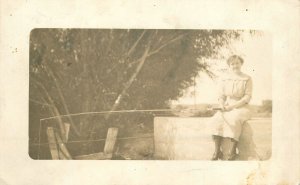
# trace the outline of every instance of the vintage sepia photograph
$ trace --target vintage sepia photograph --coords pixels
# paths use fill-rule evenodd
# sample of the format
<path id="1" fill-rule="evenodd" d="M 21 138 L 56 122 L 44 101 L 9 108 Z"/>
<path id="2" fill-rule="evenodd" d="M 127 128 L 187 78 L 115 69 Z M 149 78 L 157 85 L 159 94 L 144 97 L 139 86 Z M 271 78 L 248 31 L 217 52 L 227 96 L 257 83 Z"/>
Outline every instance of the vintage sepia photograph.
<path id="1" fill-rule="evenodd" d="M 29 45 L 29 147 L 28 151 L 30 158 L 37 160 L 193 160 L 216 161 L 263 161 L 271 159 L 272 155 L 272 37 L 268 32 L 257 30 L 175 29 L 98 29 L 36 28 L 31 31 Z"/>
<path id="2" fill-rule="evenodd" d="M 65 185 L 93 185 L 97 184 L 116 185 L 295 185 L 300 183 L 300 123 L 300 85 L 300 63 L 299 0 L 252 1 L 156 0 L 135 1 L 119 0 L 60 1 L 54 0 L 18 0 L 14 1 L 0 1 L 0 77 L 0 185 Z"/>

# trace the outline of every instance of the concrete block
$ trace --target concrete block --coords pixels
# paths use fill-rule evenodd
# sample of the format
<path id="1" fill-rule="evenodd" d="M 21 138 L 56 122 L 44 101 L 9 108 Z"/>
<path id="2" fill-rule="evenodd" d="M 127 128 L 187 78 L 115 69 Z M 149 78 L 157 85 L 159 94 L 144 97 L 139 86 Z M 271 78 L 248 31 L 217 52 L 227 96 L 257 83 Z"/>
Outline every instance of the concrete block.
<path id="1" fill-rule="evenodd" d="M 214 151 L 214 144 L 211 136 L 208 130 L 209 129 L 208 122 L 210 118 L 200 117 L 154 117 L 154 136 L 155 158 L 158 159 L 181 160 L 210 160 L 211 157 Z M 253 119 L 244 124 L 242 134 L 238 146 L 239 156 L 238 160 L 267 160 L 271 155 L 271 119 L 261 118 L 263 119 Z"/>

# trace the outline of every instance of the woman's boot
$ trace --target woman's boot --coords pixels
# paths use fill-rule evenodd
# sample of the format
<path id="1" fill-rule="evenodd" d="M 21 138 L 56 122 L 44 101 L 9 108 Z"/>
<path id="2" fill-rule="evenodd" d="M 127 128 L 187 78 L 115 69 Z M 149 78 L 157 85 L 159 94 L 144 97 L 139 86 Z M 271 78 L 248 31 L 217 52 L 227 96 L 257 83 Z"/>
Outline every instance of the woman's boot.
<path id="1" fill-rule="evenodd" d="M 235 139 L 229 138 L 224 138 L 223 141 L 222 147 L 223 155 L 223 159 L 226 160 L 235 160 L 236 154 L 237 141 L 233 140 Z"/>
<path id="2" fill-rule="evenodd" d="M 229 159 L 227 160 L 232 160 L 230 161 L 235 160 L 237 153 L 236 155 L 237 141 L 233 139 L 231 139 L 232 145 L 232 147 L 230 152 Z"/>
<path id="3" fill-rule="evenodd" d="M 211 159 L 212 160 L 217 160 L 222 157 L 222 154 L 220 149 L 222 138 L 223 137 L 219 136 L 213 135 L 213 139 L 215 144 L 215 151 Z"/>

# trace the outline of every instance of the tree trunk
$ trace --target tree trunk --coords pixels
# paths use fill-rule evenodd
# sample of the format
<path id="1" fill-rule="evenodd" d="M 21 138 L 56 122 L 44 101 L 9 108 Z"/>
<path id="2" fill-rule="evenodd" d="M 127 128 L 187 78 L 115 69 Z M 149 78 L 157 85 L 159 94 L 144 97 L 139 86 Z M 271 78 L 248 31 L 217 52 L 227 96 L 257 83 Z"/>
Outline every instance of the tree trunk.
<path id="1" fill-rule="evenodd" d="M 140 61 L 135 71 L 128 81 L 125 85 L 125 86 L 122 91 L 119 95 L 115 101 L 115 102 L 110 111 L 115 111 L 119 106 L 122 99 L 134 81 L 141 70 L 145 62 L 149 51 L 150 47 L 149 44 L 145 51 L 143 55 L 139 60 Z M 108 120 L 110 116 L 109 112 L 105 117 L 106 120 Z"/>

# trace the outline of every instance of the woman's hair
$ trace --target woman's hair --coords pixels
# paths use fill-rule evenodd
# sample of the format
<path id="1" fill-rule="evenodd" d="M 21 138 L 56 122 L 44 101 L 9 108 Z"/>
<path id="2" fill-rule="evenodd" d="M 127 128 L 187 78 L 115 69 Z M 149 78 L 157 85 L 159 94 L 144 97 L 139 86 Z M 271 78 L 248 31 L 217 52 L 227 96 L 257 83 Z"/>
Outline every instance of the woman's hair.
<path id="1" fill-rule="evenodd" d="M 229 66 L 231 62 L 235 60 L 239 60 L 241 63 L 242 65 L 244 62 L 243 58 L 237 55 L 233 55 L 231 56 L 227 59 L 227 63 Z"/>

